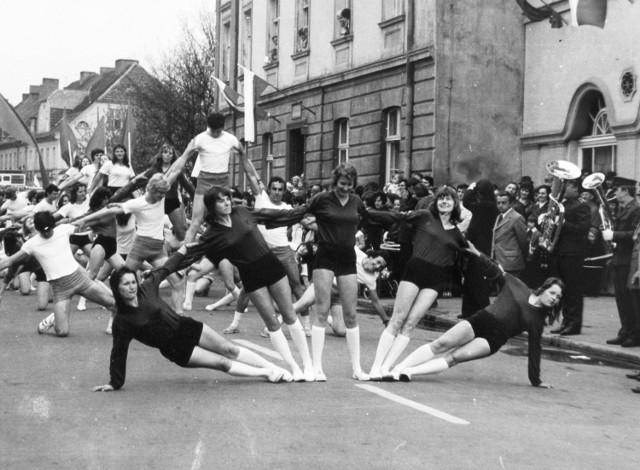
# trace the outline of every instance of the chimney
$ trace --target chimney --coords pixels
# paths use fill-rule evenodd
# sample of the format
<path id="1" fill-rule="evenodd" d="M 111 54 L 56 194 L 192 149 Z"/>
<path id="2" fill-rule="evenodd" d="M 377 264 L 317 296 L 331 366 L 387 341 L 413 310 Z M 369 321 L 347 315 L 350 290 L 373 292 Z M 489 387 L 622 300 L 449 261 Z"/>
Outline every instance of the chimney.
<path id="1" fill-rule="evenodd" d="M 119 59 L 115 62 L 116 73 L 119 75 L 123 73 L 130 67 L 133 65 L 137 65 L 139 63 L 137 60 Z"/>
<path id="2" fill-rule="evenodd" d="M 28 99 L 30 95 L 29 93 L 23 93 L 22 96 L 22 101 L 24 101 Z"/>
<path id="3" fill-rule="evenodd" d="M 40 88 L 40 93 L 46 96 L 48 96 L 59 88 L 59 80 L 50 78 L 43 78 L 41 87 Z"/>
<path id="4" fill-rule="evenodd" d="M 102 74 L 100 75 L 105 74 L 115 71 L 115 69 L 110 67 L 101 67 L 99 73 Z"/>
<path id="5" fill-rule="evenodd" d="M 83 82 L 90 77 L 96 75 L 96 73 L 95 72 L 87 71 L 83 71 L 81 72 L 80 73 L 80 82 Z"/>

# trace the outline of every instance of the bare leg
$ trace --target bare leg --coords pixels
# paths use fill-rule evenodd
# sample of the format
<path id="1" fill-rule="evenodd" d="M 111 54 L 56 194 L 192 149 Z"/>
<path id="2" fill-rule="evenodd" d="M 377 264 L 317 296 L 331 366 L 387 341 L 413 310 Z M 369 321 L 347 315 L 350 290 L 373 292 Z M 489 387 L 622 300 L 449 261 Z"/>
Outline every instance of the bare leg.
<path id="1" fill-rule="evenodd" d="M 195 241 L 195 237 L 206 214 L 206 208 L 203 201 L 204 195 L 195 193 L 192 208 L 192 215 L 191 224 L 184 238 L 185 244 L 191 243 Z"/>

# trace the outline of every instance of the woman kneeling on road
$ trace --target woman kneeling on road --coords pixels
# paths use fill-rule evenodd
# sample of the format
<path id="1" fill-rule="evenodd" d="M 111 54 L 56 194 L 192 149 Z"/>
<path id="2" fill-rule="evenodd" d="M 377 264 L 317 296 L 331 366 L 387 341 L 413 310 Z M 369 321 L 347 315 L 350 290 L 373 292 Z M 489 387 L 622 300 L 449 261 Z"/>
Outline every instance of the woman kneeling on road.
<path id="1" fill-rule="evenodd" d="M 552 277 L 547 279 L 538 289 L 532 292 L 522 281 L 507 273 L 502 272 L 499 266 L 482 254 L 470 244 L 467 251 L 480 257 L 480 263 L 484 264 L 485 278 L 497 280 L 499 288 L 498 296 L 492 305 L 477 312 L 469 318 L 458 323 L 434 341 L 417 349 L 393 369 L 392 375 L 395 380 L 410 381 L 415 376 L 439 373 L 459 363 L 487 357 L 495 353 L 512 337 L 524 331 L 528 331 L 528 373 L 531 384 L 536 387 L 550 388 L 550 385 L 543 383 L 540 377 L 541 338 L 546 318 L 552 324 L 559 312 L 553 308 L 561 301 L 564 284 L 560 279 Z"/>
<path id="2" fill-rule="evenodd" d="M 113 343 L 110 362 L 110 383 L 95 387 L 91 391 L 111 391 L 120 389 L 125 382 L 126 364 L 129 345 L 134 338 L 147 346 L 158 348 L 163 356 L 182 367 L 195 368 L 207 368 L 224 371 L 231 375 L 250 377 L 265 377 L 269 382 L 291 381 L 292 377 L 290 373 L 266 360 L 257 354 L 229 342 L 206 325 L 191 318 L 178 315 L 160 296 L 159 285 L 175 268 L 182 261 L 186 248 L 182 247 L 163 267 L 153 270 L 145 281 L 138 285 L 135 271 L 126 267 L 121 268 L 111 275 L 110 282 L 118 310 L 113 323 Z"/>

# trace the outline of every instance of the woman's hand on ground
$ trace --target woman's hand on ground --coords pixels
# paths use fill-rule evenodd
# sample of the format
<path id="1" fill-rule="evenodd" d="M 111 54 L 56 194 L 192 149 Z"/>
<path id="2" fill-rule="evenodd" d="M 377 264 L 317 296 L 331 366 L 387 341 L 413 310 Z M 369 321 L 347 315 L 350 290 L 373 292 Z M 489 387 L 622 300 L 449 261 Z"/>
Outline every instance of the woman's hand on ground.
<path id="1" fill-rule="evenodd" d="M 109 392 L 114 391 L 114 387 L 109 384 L 104 384 L 106 385 L 102 385 L 94 387 L 90 390 L 93 392 Z"/>

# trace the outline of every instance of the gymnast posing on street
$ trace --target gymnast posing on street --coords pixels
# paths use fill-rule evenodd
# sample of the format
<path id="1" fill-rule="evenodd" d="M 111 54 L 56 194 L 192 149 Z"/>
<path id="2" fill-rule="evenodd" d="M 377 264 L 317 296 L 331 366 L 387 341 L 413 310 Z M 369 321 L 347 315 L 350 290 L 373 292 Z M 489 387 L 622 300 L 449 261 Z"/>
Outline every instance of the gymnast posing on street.
<path id="1" fill-rule="evenodd" d="M 392 370 L 392 375 L 395 380 L 411 381 L 413 377 L 441 372 L 459 363 L 484 358 L 497 352 L 510 338 L 524 331 L 528 331 L 528 373 L 530 382 L 534 387 L 551 388 L 540 377 L 541 338 L 546 318 L 552 324 L 558 314 L 555 309 L 562 297 L 564 283 L 558 278 L 550 277 L 537 289 L 533 292 L 519 279 L 502 271 L 500 267 L 470 244 L 467 250 L 478 258 L 487 279 L 492 279 L 498 281 L 499 293 L 493 304 L 458 323 L 434 341 L 417 349 Z"/>

